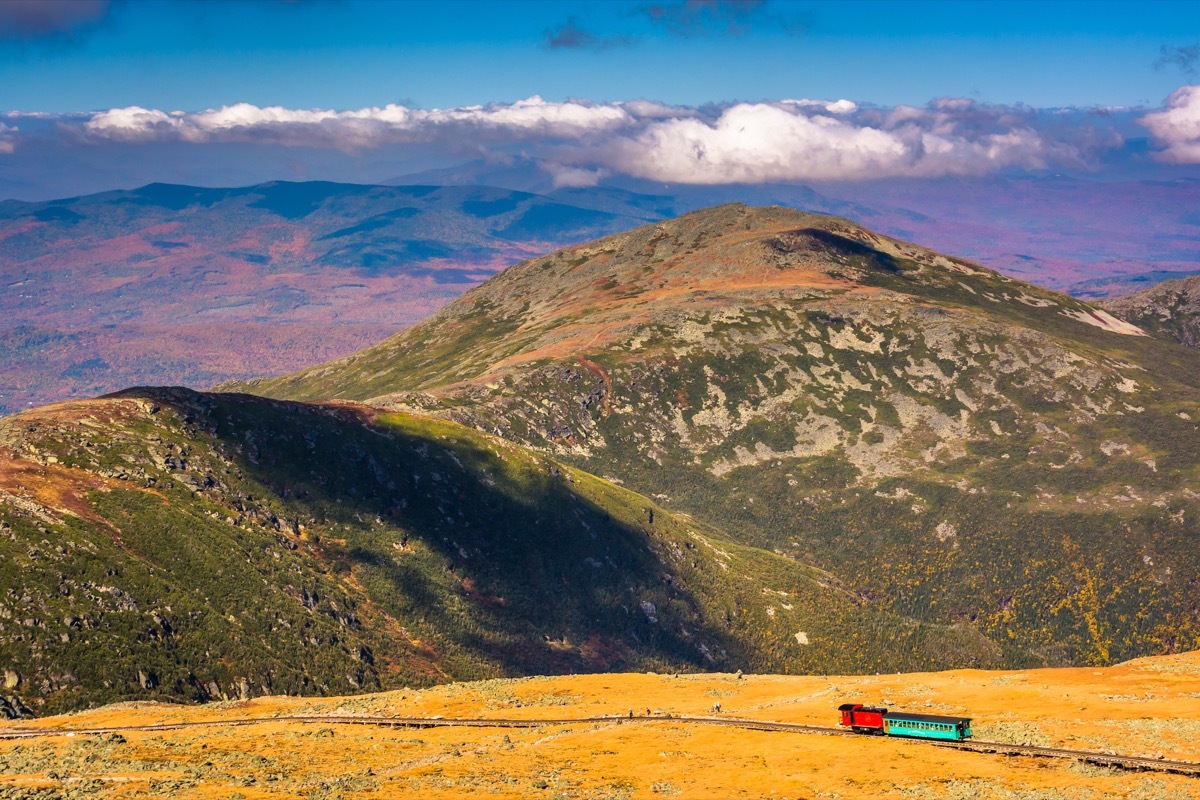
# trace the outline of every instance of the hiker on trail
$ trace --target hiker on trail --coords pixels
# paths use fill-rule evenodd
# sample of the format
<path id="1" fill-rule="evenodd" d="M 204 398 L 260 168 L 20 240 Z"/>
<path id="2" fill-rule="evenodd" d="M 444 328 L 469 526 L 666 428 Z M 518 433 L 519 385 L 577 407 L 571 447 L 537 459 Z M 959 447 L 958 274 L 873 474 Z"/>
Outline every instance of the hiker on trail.
<path id="1" fill-rule="evenodd" d="M 634 717 L 634 713 L 633 709 L 630 709 L 629 712 L 629 718 L 633 718 Z"/>
<path id="2" fill-rule="evenodd" d="M 715 702 L 712 709 L 714 713 L 720 713 L 721 709 L 721 705 L 720 702 Z"/>

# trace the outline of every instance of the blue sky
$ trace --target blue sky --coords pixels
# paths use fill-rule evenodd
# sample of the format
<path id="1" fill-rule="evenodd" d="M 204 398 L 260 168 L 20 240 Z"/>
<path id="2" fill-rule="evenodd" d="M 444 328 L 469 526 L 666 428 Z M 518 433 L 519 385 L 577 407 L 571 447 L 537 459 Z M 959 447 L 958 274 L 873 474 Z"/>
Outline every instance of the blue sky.
<path id="1" fill-rule="evenodd" d="M 534 95 L 556 100 L 582 96 L 600 102 L 641 98 L 695 105 L 703 102 L 795 97 L 846 98 L 885 105 L 922 103 L 941 96 L 963 96 L 995 103 L 1037 105 L 1157 105 L 1200 67 L 1186 49 L 1200 42 L 1200 2 L 885 2 L 881 0 L 846 2 L 687 3 L 605 2 L 423 2 L 396 0 L 222 0 L 1 0 L 0 103 L 6 110 L 69 112 L 133 105 L 194 111 L 234 103 L 346 109 L 395 102 L 428 108 L 511 101 Z M 10 12 L 33 1 L 59 8 L 56 19 L 37 21 Z"/>
<path id="2" fill-rule="evenodd" d="M 373 182 L 480 160 L 507 170 L 515 158 L 531 172 L 527 186 L 583 186 L 629 181 L 711 184 L 980 176 L 1065 171 L 1111 179 L 1126 175 L 1197 176 L 1200 162 L 1200 2 L 983 2 L 720 0 L 641 0 L 600 2 L 353 0 L 0 0 L 0 197 L 38 199 L 160 181 L 216 185 L 308 178 Z"/>

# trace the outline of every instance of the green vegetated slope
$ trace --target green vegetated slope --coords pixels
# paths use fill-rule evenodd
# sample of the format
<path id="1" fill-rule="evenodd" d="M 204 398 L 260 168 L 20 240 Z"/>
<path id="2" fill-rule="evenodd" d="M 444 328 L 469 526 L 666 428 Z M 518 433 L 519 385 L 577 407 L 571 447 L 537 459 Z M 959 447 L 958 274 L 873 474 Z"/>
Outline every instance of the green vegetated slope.
<path id="1" fill-rule="evenodd" d="M 659 508 L 650 500 L 517 445 L 450 422 L 345 405 L 311 405 L 174 389 L 139 389 L 96 400 L 59 404 L 0 420 L 0 663 L 6 681 L 0 711 L 55 711 L 130 698 L 197 700 L 275 693 L 345 693 L 484 677 L 622 669 L 809 671 L 890 670 L 1005 661 L 1002 650 L 968 628 L 920 624 L 876 611 L 844 591 L 826 574 L 773 554 L 725 541 L 707 526 Z"/>
<path id="2" fill-rule="evenodd" d="M 1104 663 L 1139 655 L 1200 647 L 1200 549 L 1197 544 L 1200 395 L 1200 353 L 1157 340 L 1083 302 L 867 230 L 850 221 L 780 209 L 730 205 L 699 212 L 516 265 L 407 331 L 361 353 L 284 378 L 252 382 L 249 391 L 290 398 L 342 397 L 390 408 L 419 408 L 533 446 L 690 514 L 740 540 L 828 572 L 874 609 L 944 624 L 960 624 L 1048 663 Z"/>
<path id="3" fill-rule="evenodd" d="M 1103 300 L 1100 304 L 1115 315 L 1134 324 L 1159 337 L 1195 348 L 1200 346 L 1200 275 L 1170 280 L 1128 295 Z"/>

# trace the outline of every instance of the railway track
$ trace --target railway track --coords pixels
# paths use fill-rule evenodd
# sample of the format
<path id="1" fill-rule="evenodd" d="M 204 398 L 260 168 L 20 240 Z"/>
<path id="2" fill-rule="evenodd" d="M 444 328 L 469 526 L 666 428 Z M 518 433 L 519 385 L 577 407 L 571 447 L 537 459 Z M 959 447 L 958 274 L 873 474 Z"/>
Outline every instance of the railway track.
<path id="1" fill-rule="evenodd" d="M 90 728 L 18 728 L 0 729 L 0 740 L 28 739 L 58 736 L 93 736 L 116 733 L 165 731 L 206 727 L 232 727 L 279 723 L 342 725 L 364 725 L 399 728 L 464 727 L 511 728 L 536 728 L 567 725 L 661 723 L 707 725 L 766 731 L 845 736 L 860 736 L 850 731 L 838 728 L 730 717 L 671 715 L 598 716 L 590 717 L 521 719 L 312 715 L 287 715 L 283 716 Z M 1065 759 L 1129 770 L 1166 772 L 1200 777 L 1200 763 L 1110 753 L 971 740 L 959 742 L 931 741 L 912 738 L 890 737 L 895 740 L 938 747 L 1001 755 Z"/>

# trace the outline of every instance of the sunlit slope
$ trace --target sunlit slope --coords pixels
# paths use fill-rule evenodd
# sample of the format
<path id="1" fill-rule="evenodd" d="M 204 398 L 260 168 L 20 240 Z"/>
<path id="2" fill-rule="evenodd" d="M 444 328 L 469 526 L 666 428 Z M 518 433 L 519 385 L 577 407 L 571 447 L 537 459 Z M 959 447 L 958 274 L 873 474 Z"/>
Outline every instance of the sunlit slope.
<path id="1" fill-rule="evenodd" d="M 1038 654 L 1048 663 L 1096 662 L 1200 646 L 1197 474 L 1200 463 L 1200 353 L 1145 336 L 1141 330 L 1083 302 L 872 232 L 846 220 L 780 209 L 728 205 L 692 214 L 514 266 L 420 324 L 366 351 L 302 373 L 248 384 L 250 391 L 292 398 L 342 397 L 391 408 L 419 408 L 533 446 L 686 511 L 740 539 L 834 573 L 856 595 L 882 609 L 945 623 L 960 623 Z"/>
<path id="2" fill-rule="evenodd" d="M 131 698 L 212 699 L 275 693 L 340 693 L 479 677 L 619 669 L 891 670 L 962 663 L 993 664 L 1017 657 L 965 627 L 919 625 L 869 608 L 822 572 L 774 554 L 727 542 L 710 527 L 662 510 L 652 501 L 521 447 L 449 422 L 346 405 L 312 405 L 167 389 L 139 389 L 102 399 L 51 406 L 0 420 L 0 663 L 10 676 L 5 692 L 36 712 Z"/>
<path id="3" fill-rule="evenodd" d="M 349 698 L 307 699 L 279 697 L 187 708 L 157 704 L 119 705 L 20 725 L 24 728 L 74 728 L 200 721 L 215 722 L 296 714 L 547 719 L 653 712 L 656 722 L 581 723 L 520 729 L 455 727 L 415 729 L 278 720 L 256 724 L 0 742 L 0 792 L 33 794 L 89 787 L 89 796 L 118 797 L 175 790 L 190 797 L 227 798 L 237 792 L 258 797 L 322 796 L 457 799 L 469 794 L 506 798 L 602 797 L 617 798 L 853 797 L 899 800 L 1087 800 L 1091 798 L 1146 800 L 1200 798 L 1200 781 L 1190 776 L 1115 770 L 1067 760 L 991 755 L 874 736 L 837 736 L 757 731 L 683 723 L 665 715 L 710 715 L 717 701 L 723 716 L 834 727 L 840 702 L 867 702 L 910 711 L 971 716 L 976 739 L 1195 761 L 1195 736 L 1200 727 L 1200 661 L 1194 653 L 1108 667 L 994 672 L 978 671 L 821 677 L 645 674 L 582 675 L 478 682 Z"/>

